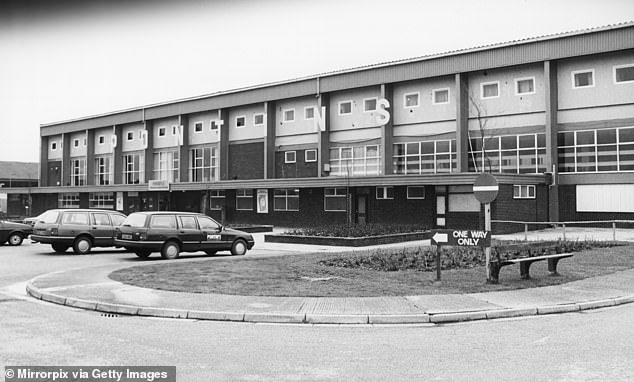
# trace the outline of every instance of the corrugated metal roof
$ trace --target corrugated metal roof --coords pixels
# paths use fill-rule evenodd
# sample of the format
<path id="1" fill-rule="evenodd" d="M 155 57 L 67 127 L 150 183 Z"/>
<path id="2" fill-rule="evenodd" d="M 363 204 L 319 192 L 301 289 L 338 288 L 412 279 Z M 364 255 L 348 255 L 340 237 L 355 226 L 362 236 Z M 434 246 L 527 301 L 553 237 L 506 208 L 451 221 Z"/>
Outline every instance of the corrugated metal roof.
<path id="1" fill-rule="evenodd" d="M 31 162 L 20 162 L 4 161 L 0 161 L 0 179 L 31 180 L 37 180 L 38 176 L 39 164 Z"/>
<path id="2" fill-rule="evenodd" d="M 589 35 L 634 27 L 634 21 L 620 23 L 504 42 L 392 61 L 316 74 L 298 78 L 217 92 L 122 110 L 64 121 L 42 124 L 42 128 L 68 124 L 70 129 L 95 127 L 99 120 L 107 120 L 112 124 L 128 122 L 128 118 L 146 114 L 148 119 L 162 115 L 169 111 L 187 113 L 197 111 L 204 105 L 208 110 L 220 107 L 229 107 L 239 100 L 241 105 L 268 100 L 281 99 L 317 93 L 317 81 L 313 84 L 313 80 L 320 80 L 320 87 L 322 92 L 427 77 L 453 73 L 465 72 L 504 65 L 505 59 L 508 65 L 513 65 L 547 59 L 554 59 L 577 55 L 590 54 L 610 49 L 601 38 L 589 41 L 590 49 L 580 45 L 577 36 L 585 38 Z M 565 38 L 572 39 L 571 47 L 561 52 L 561 47 L 551 48 L 531 45 Z M 634 41 L 629 34 L 618 48 L 623 49 L 634 47 Z M 498 57 L 493 53 L 504 48 L 512 48 L 502 57 Z M 126 114 L 125 118 L 108 119 L 120 114 Z M 88 125 L 78 123 L 86 120 L 94 120 Z M 431 61 L 437 65 L 420 66 Z M 195 105 L 184 105 L 191 102 Z M 521 53 L 520 49 L 528 49 Z M 559 53 L 553 56 L 553 51 Z"/>

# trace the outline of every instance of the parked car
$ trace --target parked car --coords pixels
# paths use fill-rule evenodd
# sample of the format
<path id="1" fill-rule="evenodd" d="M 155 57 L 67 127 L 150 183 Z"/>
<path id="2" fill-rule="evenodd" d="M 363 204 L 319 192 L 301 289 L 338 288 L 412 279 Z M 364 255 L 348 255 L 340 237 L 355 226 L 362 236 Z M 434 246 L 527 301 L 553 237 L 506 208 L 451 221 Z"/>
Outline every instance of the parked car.
<path id="1" fill-rule="evenodd" d="M 213 219 L 203 214 L 186 212 L 139 212 L 130 214 L 117 230 L 115 244 L 126 248 L 142 258 L 146 258 L 153 252 L 160 252 L 162 257 L 168 259 L 176 259 L 181 252 L 192 252 L 203 251 L 210 255 L 223 250 L 230 250 L 232 255 L 243 255 L 254 246 L 254 240 L 251 234 L 224 227 Z"/>
<path id="2" fill-rule="evenodd" d="M 115 232 L 115 227 L 119 226 L 126 219 L 126 215 L 116 211 L 91 209 L 56 209 L 47 211 L 38 217 L 30 240 L 45 244 L 50 244 L 55 252 L 63 253 L 71 246 L 76 254 L 84 254 L 89 253 L 92 247 L 109 247 L 114 246 Z"/>
<path id="3" fill-rule="evenodd" d="M 23 241 L 28 235 L 32 233 L 32 227 L 25 224 L 12 222 L 4 220 L 0 220 L 0 244 L 4 244 L 6 242 L 12 246 L 17 246 L 21 245 Z"/>

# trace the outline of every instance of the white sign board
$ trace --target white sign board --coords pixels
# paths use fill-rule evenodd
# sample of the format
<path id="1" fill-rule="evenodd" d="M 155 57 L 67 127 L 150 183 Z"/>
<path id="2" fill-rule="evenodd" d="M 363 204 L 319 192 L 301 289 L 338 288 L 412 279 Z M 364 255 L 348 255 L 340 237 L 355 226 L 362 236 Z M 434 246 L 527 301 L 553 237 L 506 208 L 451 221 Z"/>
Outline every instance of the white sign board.
<path id="1" fill-rule="evenodd" d="M 268 213 L 268 189 L 258 189 L 257 192 L 257 213 L 261 213 L 263 214 Z"/>

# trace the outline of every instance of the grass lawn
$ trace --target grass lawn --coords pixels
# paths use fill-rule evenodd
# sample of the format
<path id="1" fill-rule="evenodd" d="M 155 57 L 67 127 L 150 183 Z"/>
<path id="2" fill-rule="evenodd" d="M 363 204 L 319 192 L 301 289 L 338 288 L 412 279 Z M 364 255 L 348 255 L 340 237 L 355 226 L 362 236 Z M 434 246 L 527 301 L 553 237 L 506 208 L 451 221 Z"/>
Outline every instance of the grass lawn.
<path id="1" fill-rule="evenodd" d="M 486 274 L 484 266 L 462 269 L 442 270 L 442 282 L 435 283 L 436 272 L 406 271 L 378 271 L 361 268 L 349 268 L 321 265 L 320 261 L 335 257 L 360 255 L 356 253 L 338 254 L 308 254 L 261 258 L 223 259 L 211 259 L 207 261 L 160 263 L 122 269 L 111 274 L 109 278 L 125 283 L 147 288 L 184 292 L 271 296 L 355 297 L 463 293 L 516 289 L 560 284 L 585 278 L 612 273 L 617 271 L 634 268 L 634 245 L 624 245 L 610 248 L 599 248 L 578 252 L 571 258 L 560 261 L 558 269 L 561 276 L 549 276 L 546 261 L 535 262 L 531 267 L 529 280 L 520 280 L 518 264 L 505 267 L 500 271 L 500 283 L 496 285 L 485 284 Z"/>

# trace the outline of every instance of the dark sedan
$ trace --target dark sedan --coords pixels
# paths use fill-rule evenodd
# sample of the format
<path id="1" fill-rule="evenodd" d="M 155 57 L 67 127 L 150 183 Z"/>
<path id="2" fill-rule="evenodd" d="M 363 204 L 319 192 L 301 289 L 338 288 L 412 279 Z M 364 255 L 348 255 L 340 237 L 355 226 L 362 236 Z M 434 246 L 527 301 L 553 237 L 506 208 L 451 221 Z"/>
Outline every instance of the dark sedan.
<path id="1" fill-rule="evenodd" d="M 29 225 L 0 220 L 0 244 L 4 244 L 7 241 L 9 245 L 16 246 L 20 245 L 27 236 L 32 233 L 32 227 Z"/>
<path id="2" fill-rule="evenodd" d="M 224 227 L 213 219 L 203 214 L 184 212 L 138 212 L 130 215 L 117 230 L 115 244 L 134 252 L 138 257 L 146 258 L 153 252 L 160 252 L 162 257 L 168 259 L 177 258 L 181 252 L 192 252 L 203 251 L 209 254 L 214 254 L 218 251 L 229 250 L 232 255 L 243 255 L 254 246 L 254 240 L 251 234 Z"/>

